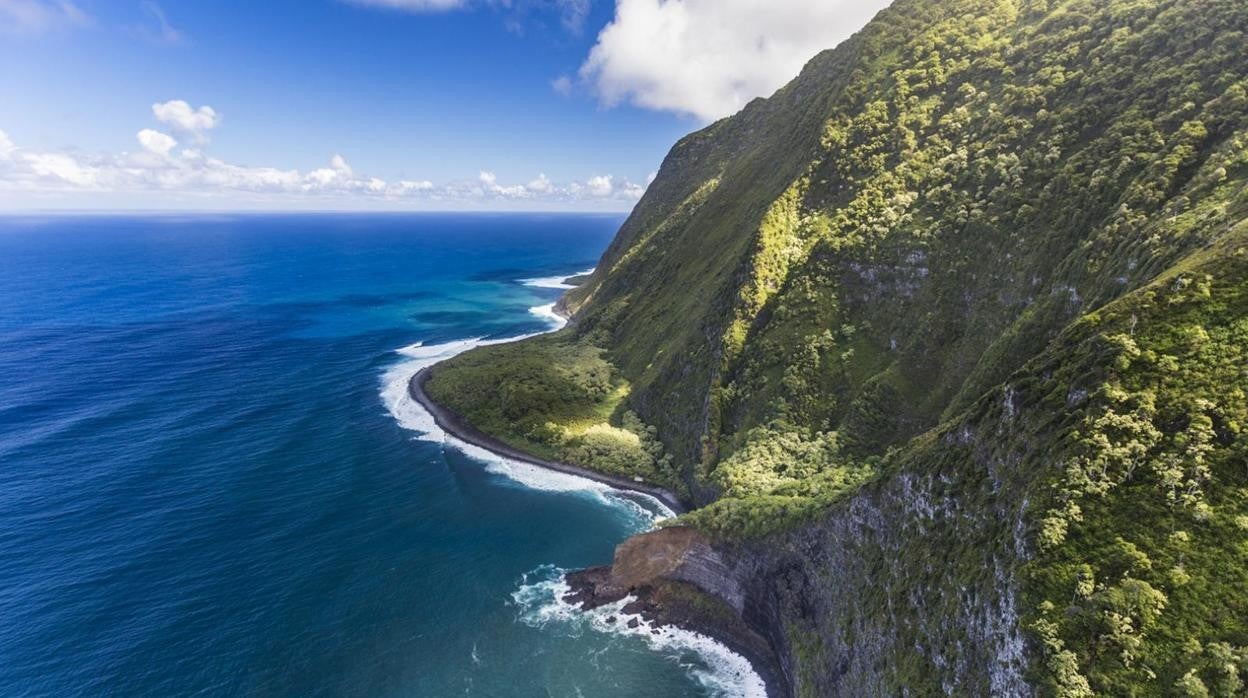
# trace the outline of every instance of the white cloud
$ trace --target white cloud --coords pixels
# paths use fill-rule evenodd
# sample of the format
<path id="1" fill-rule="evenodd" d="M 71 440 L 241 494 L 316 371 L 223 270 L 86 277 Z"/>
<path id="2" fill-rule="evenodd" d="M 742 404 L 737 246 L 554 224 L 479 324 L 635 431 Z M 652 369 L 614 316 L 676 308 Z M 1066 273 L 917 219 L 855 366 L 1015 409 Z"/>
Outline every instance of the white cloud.
<path id="1" fill-rule="evenodd" d="M 592 176 L 585 185 L 592 196 L 599 197 L 606 197 L 611 195 L 614 190 L 613 179 L 611 175 L 600 176 Z"/>
<path id="2" fill-rule="evenodd" d="M 482 171 L 478 175 L 479 188 L 472 193 L 479 191 L 482 196 L 492 196 L 506 198 L 525 198 L 530 193 L 524 185 L 503 186 L 498 184 L 496 175 L 492 172 Z"/>
<path id="3" fill-rule="evenodd" d="M 542 173 L 524 183 L 506 184 L 491 170 L 481 170 L 475 179 L 441 184 L 425 179 L 390 180 L 357 172 L 340 153 L 332 155 L 324 167 L 308 170 L 232 164 L 213 157 L 199 148 L 181 145 L 175 135 L 147 127 L 136 132 L 136 149 L 114 154 L 86 154 L 74 151 L 41 152 L 18 147 L 4 131 L 0 131 L 0 200 L 8 199 L 23 207 L 33 200 L 30 195 L 55 195 L 63 197 L 91 194 L 94 202 L 147 197 L 157 203 L 171 201 L 170 193 L 193 198 L 197 205 L 215 200 L 227 208 L 241 201 L 262 201 L 268 207 L 283 208 L 305 204 L 387 208 L 447 208 L 480 209 L 497 208 L 595 209 L 626 210 L 643 194 L 645 186 L 606 173 L 560 184 Z"/>
<path id="4" fill-rule="evenodd" d="M 96 187 L 100 182 L 100 174 L 96 168 L 80 162 L 70 155 L 61 153 L 31 153 L 23 155 L 23 161 L 31 174 L 36 177 L 61 181 L 65 183 L 82 187 Z"/>
<path id="5" fill-rule="evenodd" d="M 394 185 L 394 193 L 398 195 L 404 195 L 413 193 L 424 192 L 434 189 L 434 184 L 428 180 L 413 181 L 409 180 L 401 180 Z"/>
<path id="6" fill-rule="evenodd" d="M 891 0 L 617 0 L 615 18 L 600 32 L 596 43 L 580 69 L 580 76 L 592 86 L 603 104 L 611 106 L 627 101 L 641 107 L 689 114 L 706 122 L 734 113 L 752 98 L 768 95 L 797 75 L 803 65 L 818 52 L 836 45 L 861 27 Z"/>
<path id="7" fill-rule="evenodd" d="M 620 198 L 628 200 L 638 200 L 645 193 L 646 187 L 629 182 L 625 182 L 623 186 L 619 188 L 619 192 Z"/>
<path id="8" fill-rule="evenodd" d="M 330 167 L 313 170 L 305 177 L 307 189 L 327 189 L 344 188 L 348 189 L 355 188 L 368 188 L 368 183 L 354 180 L 352 168 L 340 154 L 334 154 L 330 161 Z"/>
<path id="9" fill-rule="evenodd" d="M 207 140 L 206 132 L 214 128 L 220 124 L 220 116 L 212 107 L 205 105 L 195 109 L 184 100 L 171 100 L 166 102 L 153 104 L 152 111 L 157 120 L 169 125 L 177 131 L 192 135 L 195 139 L 201 142 Z"/>
<path id="10" fill-rule="evenodd" d="M 555 187 L 551 181 L 544 173 L 540 173 L 537 177 L 529 182 L 526 186 L 528 190 L 537 194 L 548 194 L 555 191 Z"/>
<path id="11" fill-rule="evenodd" d="M 85 26 L 91 23 L 91 17 L 74 3 L 67 0 L 0 0 L 0 33 L 41 33 L 53 30 Z"/>
<path id="12" fill-rule="evenodd" d="M 150 129 L 143 129 L 137 133 L 137 139 L 144 149 L 152 153 L 162 156 L 168 156 L 171 150 L 177 145 L 177 141 L 170 136 L 164 133 Z M 193 151 L 197 155 L 197 151 Z"/>

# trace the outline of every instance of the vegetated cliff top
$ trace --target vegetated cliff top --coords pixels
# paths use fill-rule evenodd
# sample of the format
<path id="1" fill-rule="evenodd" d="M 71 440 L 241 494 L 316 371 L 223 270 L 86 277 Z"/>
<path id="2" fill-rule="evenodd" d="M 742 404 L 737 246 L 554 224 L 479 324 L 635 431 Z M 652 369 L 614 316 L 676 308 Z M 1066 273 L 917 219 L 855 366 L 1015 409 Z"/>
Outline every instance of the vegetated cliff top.
<path id="1" fill-rule="evenodd" d="M 1231 695 L 1240 690 L 1248 635 L 1248 398 L 1246 269 L 1248 265 L 1248 4 L 1237 0 L 899 0 L 852 39 L 812 60 L 791 85 L 678 142 L 589 281 L 566 298 L 578 321 L 551 342 L 592 357 L 620 390 L 610 424 L 645 436 L 650 470 L 708 506 L 686 519 L 724 541 L 795 539 L 870 501 L 874 512 L 944 564 L 882 562 L 878 574 L 917 579 L 971 607 L 985 595 L 1019 597 L 1014 629 L 1025 636 L 1027 684 L 1055 693 Z M 897 582 L 891 595 L 862 603 L 892 618 L 870 626 L 887 634 L 893 665 L 883 683 L 917 680 L 924 666 L 958 685 L 957 652 L 923 647 L 923 642 L 961 642 L 937 624 L 922 642 L 903 643 L 908 587 Z M 815 624 L 802 636 L 800 615 L 780 630 L 800 679 L 817 691 L 844 629 Z M 593 454 L 555 419 L 519 436 Z M 882 494 L 914 486 L 944 504 L 891 508 Z M 481 388 L 484 402 L 517 394 L 517 384 L 500 379 Z M 798 638 L 818 638 L 820 650 L 798 653 Z M 584 413 L 600 403 L 583 390 Z M 985 561 L 1000 579 L 979 579 Z"/>

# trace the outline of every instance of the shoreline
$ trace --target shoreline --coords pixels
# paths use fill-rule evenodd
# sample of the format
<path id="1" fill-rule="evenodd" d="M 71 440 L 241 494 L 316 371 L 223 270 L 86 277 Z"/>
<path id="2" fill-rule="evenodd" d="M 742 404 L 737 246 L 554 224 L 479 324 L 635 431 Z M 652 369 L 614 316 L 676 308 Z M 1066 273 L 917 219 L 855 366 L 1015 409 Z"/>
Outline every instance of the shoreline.
<path id="1" fill-rule="evenodd" d="M 609 475 L 567 463 L 545 459 L 524 452 L 479 430 L 453 411 L 437 403 L 425 391 L 424 387 L 441 361 L 422 367 L 406 380 L 406 394 L 427 412 L 435 424 L 447 434 L 465 443 L 487 450 L 494 455 L 557 472 L 587 479 L 621 491 L 642 494 L 656 499 L 678 516 L 690 510 L 675 494 L 664 488 L 646 483 L 639 483 L 625 477 Z M 743 658 L 751 670 L 762 682 L 766 696 L 784 695 L 781 669 L 770 647 L 750 640 L 750 633 L 697 617 L 686 610 L 682 612 L 663 611 L 652 603 L 653 588 L 647 586 L 637 590 L 628 605 L 657 633 L 659 628 L 670 626 L 699 636 Z M 601 575 L 611 568 L 607 566 L 569 571 L 564 578 L 571 588 L 569 598 L 561 598 L 560 602 L 569 603 L 582 613 L 589 613 L 595 606 L 584 602 L 585 598 L 574 600 L 578 586 L 583 594 L 586 579 Z M 555 303 L 540 307 L 567 323 L 573 322 L 564 304 L 564 298 L 560 297 Z"/>
<path id="2" fill-rule="evenodd" d="M 622 491 L 639 493 L 655 498 L 678 515 L 688 510 L 673 493 L 662 488 L 592 471 L 578 466 L 534 457 L 478 430 L 452 411 L 441 406 L 426 394 L 423 387 L 432 374 L 436 364 L 421 369 L 408 379 L 407 389 L 410 397 L 428 411 L 437 425 L 447 433 L 462 441 L 487 450 L 496 455 L 559 472 L 589 479 Z M 647 584 L 630 596 L 628 606 L 655 629 L 670 626 L 695 633 L 741 656 L 762 682 L 767 696 L 784 696 L 780 665 L 768 646 L 760 645 L 739 628 L 698 618 L 687 611 L 673 614 L 655 606 L 651 600 L 654 589 Z M 586 588 L 595 586 L 587 580 L 609 574 L 611 565 L 569 571 L 564 578 L 571 587 L 569 595 L 562 600 L 575 606 L 582 613 L 591 612 L 601 603 L 587 603 Z M 590 591 L 588 597 L 597 595 Z"/>
<path id="3" fill-rule="evenodd" d="M 408 392 L 410 397 L 430 413 L 438 427 L 457 438 L 472 445 L 485 449 L 497 455 L 566 474 L 582 477 L 620 490 L 639 493 L 655 498 L 677 515 L 685 513 L 689 510 L 675 494 L 661 487 L 633 481 L 626 478 L 597 472 L 583 467 L 533 456 L 479 430 L 457 414 L 435 402 L 424 390 L 424 385 L 432 375 L 435 364 L 420 370 L 408 380 Z"/>
<path id="4" fill-rule="evenodd" d="M 740 615 L 728 620 L 708 616 L 686 604 L 670 604 L 663 601 L 662 583 L 649 582 L 627 590 L 605 591 L 615 564 L 572 570 L 564 576 L 570 590 L 561 599 L 584 613 L 596 612 L 612 604 L 623 603 L 618 615 L 636 615 L 651 629 L 672 627 L 704 637 L 743 658 L 761 682 L 768 698 L 789 695 L 785 689 L 788 685 L 779 659 L 766 639 L 748 626 Z M 689 583 L 673 580 L 666 580 L 677 585 Z"/>

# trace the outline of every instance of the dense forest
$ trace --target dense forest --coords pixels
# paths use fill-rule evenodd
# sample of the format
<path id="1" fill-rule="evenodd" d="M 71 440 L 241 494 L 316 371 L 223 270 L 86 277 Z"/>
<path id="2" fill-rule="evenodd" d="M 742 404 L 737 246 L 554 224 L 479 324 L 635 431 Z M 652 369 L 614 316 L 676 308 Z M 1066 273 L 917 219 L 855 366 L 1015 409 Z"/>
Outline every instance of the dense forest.
<path id="1" fill-rule="evenodd" d="M 1244 695 L 1248 671 L 1248 214 L 1248 4 L 1238 0 L 898 0 L 852 39 L 814 58 L 788 87 L 680 141 L 590 278 L 563 300 L 575 322 L 556 335 L 476 350 L 437 367 L 429 394 L 493 434 L 538 453 L 665 484 L 698 508 L 672 523 L 701 530 L 749 592 L 748 621 L 773 642 L 793 694 Z"/>

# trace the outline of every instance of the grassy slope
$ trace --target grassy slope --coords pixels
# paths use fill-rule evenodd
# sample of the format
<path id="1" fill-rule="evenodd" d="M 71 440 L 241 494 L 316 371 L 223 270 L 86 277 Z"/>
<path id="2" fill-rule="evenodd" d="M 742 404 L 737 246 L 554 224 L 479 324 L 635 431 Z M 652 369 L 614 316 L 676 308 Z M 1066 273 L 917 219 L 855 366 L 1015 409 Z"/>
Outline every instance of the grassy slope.
<path id="1" fill-rule="evenodd" d="M 1247 638 L 1228 599 L 1243 598 L 1243 480 L 1234 473 L 1244 461 L 1243 372 L 1233 367 L 1243 319 L 1241 234 L 1230 232 L 1248 214 L 1248 55 L 1242 50 L 1248 6 L 1232 0 L 899 0 L 854 39 L 814 59 L 798 79 L 772 97 L 679 142 L 590 280 L 568 295 L 580 322 L 558 338 L 473 352 L 459 361 L 473 372 L 441 396 L 454 401 L 481 385 L 476 405 L 460 404 L 481 426 L 540 449 L 531 432 L 538 417 L 575 430 L 619 405 L 536 394 L 511 416 L 495 410 L 516 364 L 594 361 L 628 392 L 613 393 L 656 430 L 678 470 L 654 475 L 681 480 L 699 502 L 718 501 L 689 519 L 723 537 L 762 536 L 812 520 L 868 483 L 938 464 L 956 481 L 969 456 L 927 433 L 1000 408 L 1003 383 L 1044 407 L 1042 423 L 1023 425 L 1030 448 L 1044 456 L 1016 464 L 1028 504 L 1029 552 L 1016 571 L 1026 590 L 1028 633 L 1045 655 L 1034 680 L 1056 692 L 1078 693 L 1083 686 L 1110 693 L 1223 690 Z"/>
<path id="2" fill-rule="evenodd" d="M 437 366 L 425 387 L 430 397 L 469 420 L 474 426 L 514 446 L 544 458 L 563 461 L 616 475 L 637 477 L 675 489 L 680 489 L 660 442 L 624 405 L 630 386 L 602 356 L 603 350 L 588 342 L 578 341 L 566 332 L 535 338 L 521 344 L 495 345 L 457 356 Z"/>

